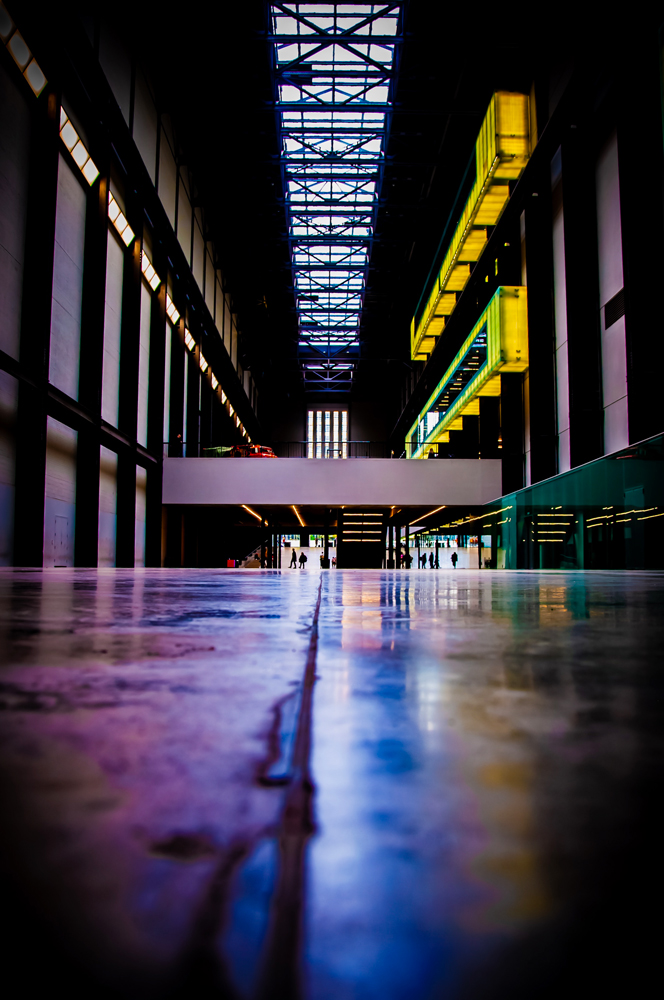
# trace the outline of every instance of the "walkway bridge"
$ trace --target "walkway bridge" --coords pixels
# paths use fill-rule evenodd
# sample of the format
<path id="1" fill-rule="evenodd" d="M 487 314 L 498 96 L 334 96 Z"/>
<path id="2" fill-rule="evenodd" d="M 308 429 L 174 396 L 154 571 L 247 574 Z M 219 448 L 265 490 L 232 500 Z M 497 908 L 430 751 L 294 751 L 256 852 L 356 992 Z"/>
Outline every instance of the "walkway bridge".
<path id="1" fill-rule="evenodd" d="M 413 461 L 394 459 L 349 459 L 343 460 L 292 458 L 267 459 L 227 458 L 165 458 L 163 473 L 163 503 L 169 505 L 267 505 L 340 507 L 345 506 L 411 507 L 470 506 L 485 504 L 502 495 L 500 460 L 451 459 L 428 461 Z"/>

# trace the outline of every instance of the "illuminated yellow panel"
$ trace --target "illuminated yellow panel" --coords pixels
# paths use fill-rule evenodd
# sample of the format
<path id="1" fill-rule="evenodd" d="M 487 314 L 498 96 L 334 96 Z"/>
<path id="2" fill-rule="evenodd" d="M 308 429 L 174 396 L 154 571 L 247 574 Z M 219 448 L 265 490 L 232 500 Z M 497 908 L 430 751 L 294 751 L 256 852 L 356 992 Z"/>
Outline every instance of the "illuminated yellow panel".
<path id="1" fill-rule="evenodd" d="M 435 316 L 430 325 L 428 332 L 430 336 L 435 337 L 439 335 L 442 331 L 444 327 L 445 323 L 445 316 L 443 315 Z"/>
<path id="2" fill-rule="evenodd" d="M 447 430 L 448 434 L 447 439 L 449 442 L 449 432 L 456 430 L 463 430 L 463 421 L 461 416 L 447 425 Z M 440 438 L 436 437 L 436 441 L 442 440 L 442 434 Z"/>
<path id="3" fill-rule="evenodd" d="M 501 161 L 495 172 L 495 177 L 514 179 L 518 178 L 530 155 L 530 127 L 528 103 L 519 99 L 521 95 L 502 94 L 497 106 L 496 131 L 496 145 Z"/>
<path id="4" fill-rule="evenodd" d="M 509 198 L 509 185 L 490 185 L 476 214 L 476 221 L 484 225 L 495 225 L 503 209 Z"/>
<path id="5" fill-rule="evenodd" d="M 467 264 L 459 264 L 454 267 L 449 278 L 446 286 L 449 290 L 456 291 L 462 291 L 470 275 L 470 266 Z"/>
<path id="6" fill-rule="evenodd" d="M 411 458 L 425 458 L 428 447 L 442 440 L 443 433 L 462 428 L 462 415 L 479 414 L 479 396 L 499 396 L 501 391 L 500 374 L 504 372 L 523 372 L 528 366 L 527 288 L 518 286 L 505 286 L 498 289 L 420 413 L 407 435 L 406 440 L 414 445 Z M 470 377 L 463 390 L 463 373 L 469 371 L 467 355 L 476 340 L 486 329 L 486 360 Z M 441 417 L 425 438 L 418 441 L 417 437 L 427 422 L 425 416 L 435 410 Z M 448 408 L 444 409 L 456 385 L 460 393 Z"/>
<path id="7" fill-rule="evenodd" d="M 434 336 L 422 338 L 420 345 L 419 353 L 414 358 L 414 360 L 427 360 L 428 355 L 433 351 L 436 341 Z"/>
<path id="8" fill-rule="evenodd" d="M 436 309 L 436 316 L 449 316 L 453 310 L 456 304 L 456 294 L 449 294 L 445 293 L 440 296 Z"/>
<path id="9" fill-rule="evenodd" d="M 413 358 L 423 357 L 422 338 L 439 335 L 429 329 L 432 323 L 443 311 L 439 308 L 441 298 L 453 290 L 462 291 L 470 275 L 470 270 L 459 270 L 460 264 L 478 260 L 487 242 L 485 227 L 496 224 L 509 197 L 509 186 L 506 181 L 518 179 L 529 158 L 531 148 L 529 98 L 522 94 L 497 92 L 492 97 L 476 143 L 476 180 L 456 227 L 439 272 L 434 281 L 419 322 L 413 321 L 411 328 L 411 352 Z"/>
<path id="10" fill-rule="evenodd" d="M 479 395 L 474 398 L 464 407 L 463 411 L 462 416 L 468 416 L 475 415 L 479 416 L 480 410 Z"/>
<path id="11" fill-rule="evenodd" d="M 499 375 L 487 380 L 478 392 L 478 396 L 500 396 L 501 390 L 501 383 Z"/>
<path id="12" fill-rule="evenodd" d="M 485 228 L 471 228 L 460 249 L 458 257 L 459 261 L 477 261 L 482 252 L 487 241 L 487 233 Z"/>

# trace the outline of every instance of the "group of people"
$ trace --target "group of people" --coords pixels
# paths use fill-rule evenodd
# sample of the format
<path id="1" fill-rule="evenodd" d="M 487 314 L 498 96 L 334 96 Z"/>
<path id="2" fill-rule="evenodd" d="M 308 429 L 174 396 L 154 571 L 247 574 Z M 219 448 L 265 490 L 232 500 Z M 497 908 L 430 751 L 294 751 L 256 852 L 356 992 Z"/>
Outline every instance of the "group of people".
<path id="1" fill-rule="evenodd" d="M 293 548 L 289 568 L 297 568 L 299 562 L 299 568 L 303 569 L 308 560 L 304 551 L 300 552 L 299 560 L 295 548 Z M 412 562 L 412 557 L 409 552 L 402 551 L 400 555 L 401 562 L 401 566 L 409 569 Z M 438 568 L 437 562 L 434 558 L 433 552 L 430 552 L 428 557 L 429 567 L 431 569 Z M 422 553 L 419 559 L 420 568 L 426 568 L 427 562 L 427 557 L 426 553 Z M 450 558 L 453 568 L 456 569 L 458 558 L 456 551 L 453 551 Z M 336 567 L 336 557 L 332 557 L 332 568 Z M 321 553 L 321 567 L 323 564 L 323 556 Z"/>
<path id="2" fill-rule="evenodd" d="M 293 547 L 289 568 L 297 568 L 299 562 L 299 568 L 303 569 L 308 560 L 304 551 L 300 552 L 299 561 L 297 557 L 296 549 Z M 336 568 L 336 557 L 332 556 L 331 567 Z M 321 552 L 320 560 L 321 564 L 321 568 L 323 568 L 324 555 Z"/>
<path id="3" fill-rule="evenodd" d="M 401 554 L 401 562 L 403 567 L 410 568 L 412 558 L 409 553 L 407 554 L 403 552 Z M 434 556 L 433 551 L 430 551 L 428 558 L 429 568 L 431 569 L 438 568 L 438 563 Z M 427 553 L 422 553 L 419 557 L 419 564 L 420 568 L 425 569 L 427 566 Z M 450 560 L 454 569 L 455 569 L 458 561 L 458 555 L 456 551 L 453 551 L 450 557 Z"/>

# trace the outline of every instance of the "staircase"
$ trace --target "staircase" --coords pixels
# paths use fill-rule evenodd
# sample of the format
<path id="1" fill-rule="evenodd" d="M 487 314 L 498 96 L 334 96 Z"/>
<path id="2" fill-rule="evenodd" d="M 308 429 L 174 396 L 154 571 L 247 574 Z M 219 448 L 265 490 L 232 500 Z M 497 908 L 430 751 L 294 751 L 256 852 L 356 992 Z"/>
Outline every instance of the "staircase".
<path id="1" fill-rule="evenodd" d="M 260 568 L 261 562 L 261 554 L 262 542 L 252 550 L 240 563 L 240 568 Z"/>

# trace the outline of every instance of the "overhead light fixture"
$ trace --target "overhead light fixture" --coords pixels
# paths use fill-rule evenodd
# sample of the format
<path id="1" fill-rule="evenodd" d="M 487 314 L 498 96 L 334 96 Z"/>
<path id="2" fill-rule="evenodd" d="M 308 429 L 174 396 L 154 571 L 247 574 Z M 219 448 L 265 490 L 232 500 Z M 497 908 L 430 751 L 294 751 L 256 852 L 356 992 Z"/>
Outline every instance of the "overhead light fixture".
<path id="1" fill-rule="evenodd" d="M 145 251 L 146 250 L 142 250 L 142 260 L 141 264 L 143 276 L 153 290 L 155 292 L 161 283 L 161 280 L 156 273 L 154 268 Z"/>
<path id="2" fill-rule="evenodd" d="M 135 237 L 134 233 L 127 221 L 112 193 L 109 190 L 108 199 L 108 216 L 125 245 L 129 247 Z"/>
<path id="3" fill-rule="evenodd" d="M 47 81 L 42 71 L 22 36 L 16 27 L 6 8 L 0 3 L 0 36 L 33 92 L 38 97 L 46 85 Z"/>
<path id="4" fill-rule="evenodd" d="M 207 362 L 201 352 L 199 355 L 199 366 L 202 372 L 205 373 L 209 367 Z"/>
<path id="5" fill-rule="evenodd" d="M 175 325 L 179 322 L 180 318 L 180 314 L 175 307 L 173 302 L 167 292 L 166 299 L 166 313 L 173 325 Z"/>
<path id="6" fill-rule="evenodd" d="M 87 149 L 72 124 L 64 109 L 61 107 L 60 120 L 60 137 L 88 183 L 91 187 L 99 175 L 99 172 Z"/>
<path id="7" fill-rule="evenodd" d="M 211 382 L 213 390 L 217 389 L 219 385 L 219 383 L 216 377 L 212 371 L 211 376 Z"/>
<path id="8" fill-rule="evenodd" d="M 240 505 L 246 510 L 253 516 L 262 522 L 263 518 L 257 513 L 245 504 Z"/>
<path id="9" fill-rule="evenodd" d="M 299 512 L 295 506 L 291 505 L 294 512 L 301 526 L 304 527 L 306 526 Z"/>
<path id="10" fill-rule="evenodd" d="M 417 519 L 411 522 L 411 525 L 415 524 L 429 516 L 445 508 L 448 505 L 443 505 L 431 511 Z"/>
<path id="11" fill-rule="evenodd" d="M 189 351 L 194 352 L 196 345 L 195 341 L 189 330 L 185 328 L 184 339 L 187 347 Z"/>

